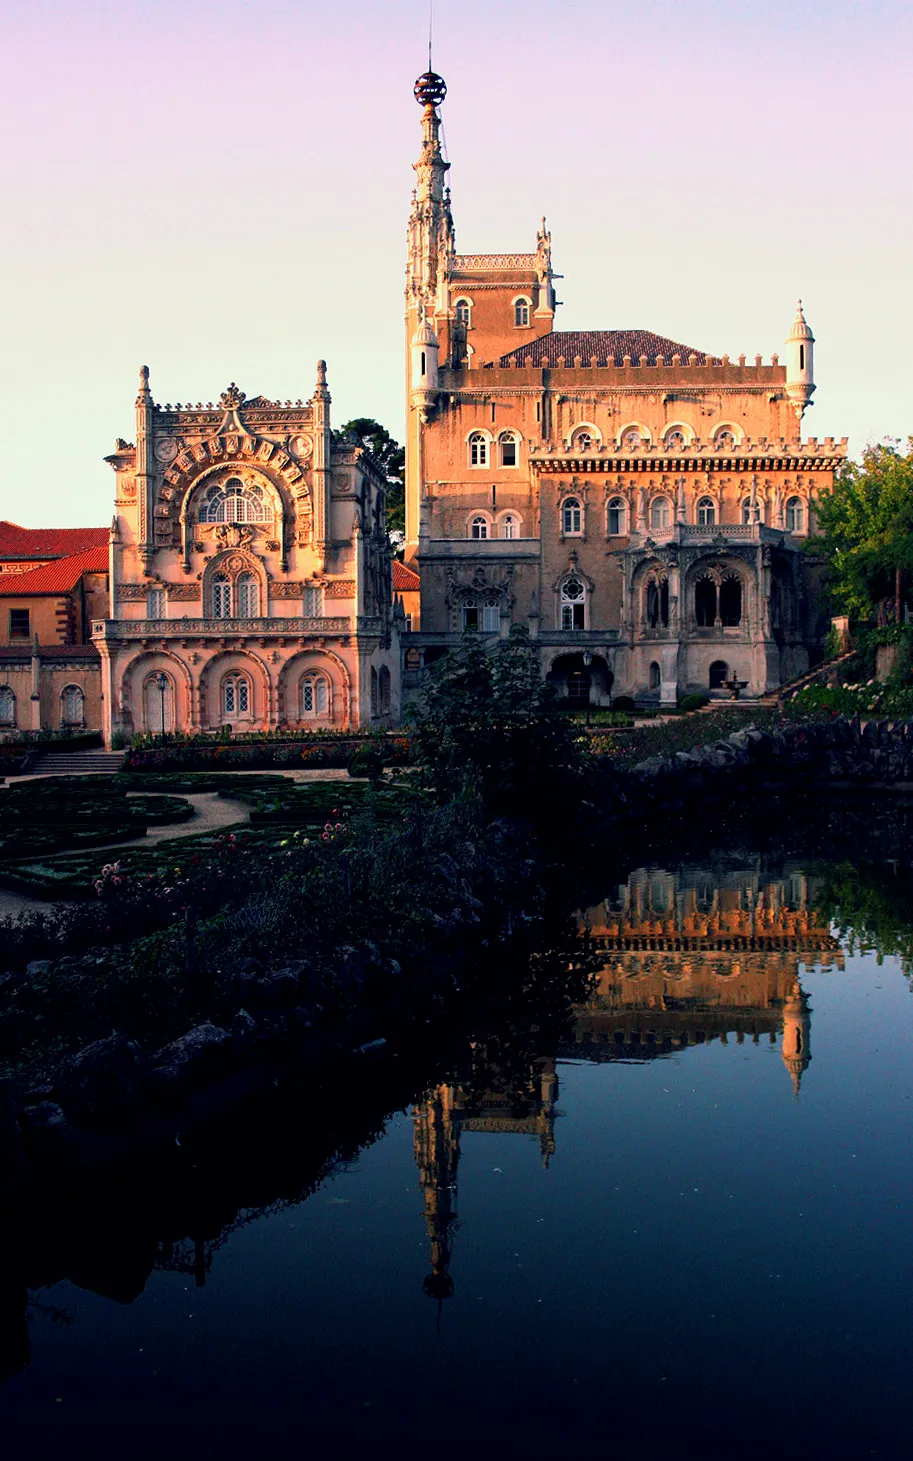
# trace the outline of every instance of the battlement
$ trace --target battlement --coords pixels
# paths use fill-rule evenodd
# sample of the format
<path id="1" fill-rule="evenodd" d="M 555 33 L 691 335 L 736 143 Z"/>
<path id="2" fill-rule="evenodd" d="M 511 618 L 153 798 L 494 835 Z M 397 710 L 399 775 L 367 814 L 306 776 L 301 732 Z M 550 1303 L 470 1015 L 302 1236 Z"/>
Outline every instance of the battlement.
<path id="1" fill-rule="evenodd" d="M 539 261 L 537 254 L 523 253 L 504 253 L 500 254 L 458 254 L 453 257 L 452 270 L 456 274 L 481 270 L 535 270 Z"/>
<path id="2" fill-rule="evenodd" d="M 440 373 L 453 386 L 477 381 L 483 372 L 486 384 L 541 385 L 546 381 L 554 388 L 566 384 L 568 388 L 631 386 L 652 391 L 660 387 L 673 391 L 678 384 L 690 390 L 696 386 L 757 388 L 785 385 L 786 369 L 775 352 L 767 365 L 758 354 L 750 365 L 742 355 L 734 363 L 729 356 L 699 358 L 693 351 L 688 357 L 658 355 L 653 365 L 645 354 L 636 361 L 626 354 L 619 365 L 612 359 L 603 362 L 594 356 L 587 359 L 543 356 L 541 363 L 534 364 L 532 356 L 508 357 L 473 370 L 450 368 Z"/>

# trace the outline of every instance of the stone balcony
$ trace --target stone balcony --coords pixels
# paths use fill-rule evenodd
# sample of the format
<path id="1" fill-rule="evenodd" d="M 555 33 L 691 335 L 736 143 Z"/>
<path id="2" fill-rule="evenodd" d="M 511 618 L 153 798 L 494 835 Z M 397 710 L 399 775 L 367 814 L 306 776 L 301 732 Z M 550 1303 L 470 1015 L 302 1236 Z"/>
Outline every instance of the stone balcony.
<path id="1" fill-rule="evenodd" d="M 694 524 L 678 523 L 666 528 L 639 528 L 632 532 L 629 540 L 631 547 L 642 547 L 650 543 L 663 546 L 671 544 L 693 547 L 707 546 L 724 548 L 730 544 L 780 544 L 793 542 L 793 535 L 759 522 L 750 524 Z"/>
<path id="2" fill-rule="evenodd" d="M 479 559 L 517 561 L 538 559 L 540 551 L 540 541 L 539 537 L 513 538 L 467 538 L 463 537 L 445 538 L 422 537 L 419 542 L 418 555 L 420 562 L 427 562 L 435 559 L 462 560 Z"/>
<path id="3" fill-rule="evenodd" d="M 356 631 L 356 622 L 348 616 L 330 617 L 299 616 L 295 617 L 265 617 L 253 619 L 227 618 L 214 619 L 190 618 L 97 620 L 92 622 L 92 641 L 184 639 L 200 639 L 216 641 L 228 638 L 288 637 L 298 639 L 310 639 L 347 636 Z M 380 632 L 383 623 L 379 617 L 360 616 L 357 621 L 357 633 L 374 634 Z"/>

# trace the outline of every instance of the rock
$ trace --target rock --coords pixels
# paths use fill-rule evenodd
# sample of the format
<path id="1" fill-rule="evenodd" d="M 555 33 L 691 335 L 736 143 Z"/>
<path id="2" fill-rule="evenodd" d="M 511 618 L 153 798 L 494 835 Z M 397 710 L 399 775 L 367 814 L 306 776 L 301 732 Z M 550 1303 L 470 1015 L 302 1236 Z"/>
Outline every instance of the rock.
<path id="1" fill-rule="evenodd" d="M 233 1034 L 207 1021 L 162 1048 L 153 1058 L 152 1078 L 159 1089 L 178 1089 L 202 1084 L 219 1074 L 233 1063 L 234 1045 Z"/>
<path id="2" fill-rule="evenodd" d="M 53 960 L 42 959 L 30 961 L 26 967 L 25 973 L 28 978 L 33 978 L 48 974 L 53 968 Z"/>
<path id="3" fill-rule="evenodd" d="M 55 1094 L 67 1112 L 79 1118 L 110 1124 L 117 1124 L 130 1118 L 141 1102 L 143 1079 L 140 1046 L 114 1031 L 111 1036 L 91 1043 L 76 1054 L 67 1064 L 55 1085 Z"/>
<path id="4" fill-rule="evenodd" d="M 19 1104 L 17 1087 L 10 1081 L 1 1081 L 0 1086 L 0 1177 L 5 1177 L 17 1164 L 21 1151 L 21 1136 L 19 1122 Z"/>
<path id="5" fill-rule="evenodd" d="M 294 1005 L 299 991 L 299 980 L 294 968 L 285 967 L 266 974 L 256 982 L 256 993 L 259 1002 L 266 1006 L 275 1005 Z"/>
<path id="6" fill-rule="evenodd" d="M 59 1104 L 51 1101 L 45 1101 L 23 1107 L 21 1115 L 23 1153 L 40 1161 L 53 1160 L 63 1154 L 69 1130 L 65 1115 Z"/>

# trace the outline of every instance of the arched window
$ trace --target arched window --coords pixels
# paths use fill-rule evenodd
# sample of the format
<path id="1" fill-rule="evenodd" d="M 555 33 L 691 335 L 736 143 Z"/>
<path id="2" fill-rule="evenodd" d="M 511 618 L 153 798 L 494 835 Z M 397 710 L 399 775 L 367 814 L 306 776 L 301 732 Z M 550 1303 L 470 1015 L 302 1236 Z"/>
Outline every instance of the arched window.
<path id="1" fill-rule="evenodd" d="M 462 628 L 464 632 L 479 629 L 479 610 L 478 605 L 475 600 L 468 599 L 463 601 L 461 611 Z"/>
<path id="2" fill-rule="evenodd" d="M 330 709 L 330 700 L 329 685 L 325 676 L 317 672 L 310 672 L 302 678 L 300 690 L 301 718 L 305 719 L 328 716 Z"/>
<path id="3" fill-rule="evenodd" d="M 672 518 L 672 511 L 669 499 L 661 497 L 654 499 L 651 505 L 650 525 L 653 530 L 661 530 L 671 528 Z"/>
<path id="4" fill-rule="evenodd" d="M 499 437 L 500 466 L 505 467 L 517 467 L 517 437 L 511 432 L 505 432 Z"/>
<path id="5" fill-rule="evenodd" d="M 668 627 L 669 617 L 669 587 L 667 578 L 658 579 L 651 576 L 647 581 L 645 588 L 644 605 L 644 614 L 647 625 L 652 628 L 663 627 Z"/>
<path id="6" fill-rule="evenodd" d="M 477 515 L 472 518 L 470 524 L 470 537 L 477 539 L 487 539 L 489 535 L 489 526 L 488 521 L 483 515 Z"/>
<path id="7" fill-rule="evenodd" d="M 517 299 L 514 303 L 514 321 L 516 327 L 528 327 L 530 322 L 530 305 L 528 299 Z"/>
<path id="8" fill-rule="evenodd" d="M 259 585 L 254 573 L 242 573 L 237 582 L 238 604 L 238 617 L 245 619 L 251 619 L 259 617 Z"/>
<path id="9" fill-rule="evenodd" d="M 649 670 L 649 689 L 659 689 L 661 682 L 661 673 L 659 664 L 655 661 L 650 663 Z"/>
<path id="10" fill-rule="evenodd" d="M 146 600 L 146 617 L 150 619 L 162 619 L 164 616 L 164 590 L 161 588 L 155 588 L 147 591 Z"/>
<path id="11" fill-rule="evenodd" d="M 717 431 L 714 438 L 714 445 L 716 450 L 721 451 L 729 451 L 734 450 L 737 444 L 734 431 L 727 426 Z"/>
<path id="12" fill-rule="evenodd" d="M 804 504 L 801 498 L 797 496 L 792 496 L 787 501 L 785 507 L 785 523 L 786 531 L 793 533 L 802 533 L 804 529 L 805 516 L 804 511 Z"/>
<path id="13" fill-rule="evenodd" d="M 608 536 L 621 536 L 625 534 L 626 518 L 626 502 L 620 498 L 615 498 L 609 501 L 607 509 L 607 530 Z"/>
<path id="14" fill-rule="evenodd" d="M 641 432 L 638 428 L 634 427 L 624 431 L 621 440 L 621 444 L 624 448 L 631 449 L 635 449 L 639 447 L 643 444 L 643 437 Z"/>
<path id="15" fill-rule="evenodd" d="M 751 525 L 756 519 L 750 496 L 744 499 L 741 505 L 741 521 L 743 525 Z M 756 520 L 760 520 L 760 512 Z"/>
<path id="16" fill-rule="evenodd" d="M 263 492 L 260 486 L 245 487 L 240 478 L 234 477 L 221 484 L 217 484 L 209 488 L 199 511 L 199 521 L 211 523 L 237 523 L 260 522 L 268 518 L 268 509 L 263 499 Z"/>
<path id="17" fill-rule="evenodd" d="M 16 726 L 16 697 L 10 686 L 0 684 L 0 726 L 11 727 Z"/>
<path id="18" fill-rule="evenodd" d="M 498 599 L 488 599 L 483 602 L 482 609 L 482 632 L 487 633 L 497 633 L 500 626 L 500 605 Z"/>
<path id="19" fill-rule="evenodd" d="M 720 586 L 719 600 L 720 618 L 724 627 L 736 627 L 741 623 L 742 613 L 742 583 L 738 574 L 732 573 L 725 576 Z"/>
<path id="20" fill-rule="evenodd" d="M 389 714 L 391 706 L 391 679 L 389 667 L 383 665 L 379 672 L 378 683 L 380 712 L 383 716 Z"/>
<path id="21" fill-rule="evenodd" d="M 378 677 L 376 668 L 373 665 L 370 670 L 370 711 L 372 717 L 376 717 L 378 713 Z"/>
<path id="22" fill-rule="evenodd" d="M 212 617 L 218 619 L 227 619 L 231 617 L 231 585 L 227 576 L 223 574 L 215 574 L 212 579 L 211 590 Z"/>
<path id="23" fill-rule="evenodd" d="M 143 692 L 144 726 L 147 731 L 154 734 L 164 734 L 170 732 L 174 725 L 174 687 L 171 677 L 163 672 L 157 672 L 148 677 L 144 683 Z"/>
<path id="24" fill-rule="evenodd" d="M 574 576 L 565 580 L 561 588 L 560 607 L 560 627 L 564 630 L 585 629 L 585 588 L 583 582 Z"/>
<path id="25" fill-rule="evenodd" d="M 714 501 L 708 497 L 703 497 L 698 500 L 697 507 L 697 525 L 708 526 L 714 525 L 716 521 L 716 507 Z"/>
<path id="26" fill-rule="evenodd" d="M 710 690 L 722 688 L 725 682 L 729 677 L 729 673 L 727 663 L 720 661 L 714 661 L 709 668 L 709 686 Z"/>
<path id="27" fill-rule="evenodd" d="M 682 450 L 687 446 L 688 442 L 686 434 L 681 428 L 674 428 L 667 432 L 665 439 L 665 446 L 667 450 Z"/>
<path id="28" fill-rule="evenodd" d="M 714 579 L 708 576 L 704 576 L 697 579 L 695 584 L 694 595 L 695 621 L 699 627 L 711 627 L 715 624 L 717 616 L 717 585 Z"/>
<path id="29" fill-rule="evenodd" d="M 586 429 L 582 429 L 575 432 L 572 441 L 572 449 L 578 452 L 588 452 L 592 450 L 594 445 L 594 438 L 592 433 Z"/>
<path id="30" fill-rule="evenodd" d="M 575 498 L 566 498 L 562 505 L 562 531 L 565 536 L 577 536 L 582 534 L 582 513 L 580 501 Z"/>
<path id="31" fill-rule="evenodd" d="M 75 685 L 66 686 L 62 693 L 61 700 L 62 721 L 63 725 L 78 726 L 84 725 L 85 720 L 85 698 L 82 689 Z"/>
<path id="32" fill-rule="evenodd" d="M 470 434 L 468 439 L 469 459 L 470 466 L 476 468 L 488 466 L 488 441 L 484 433 L 476 431 Z"/>
<path id="33" fill-rule="evenodd" d="M 234 715 L 249 715 L 251 711 L 251 695 L 249 682 L 245 676 L 238 674 L 234 674 L 225 677 L 222 682 L 222 711 L 225 716 Z"/>
<path id="34" fill-rule="evenodd" d="M 501 536 L 506 539 L 511 539 L 518 536 L 518 520 L 513 514 L 506 514 L 501 520 Z"/>
<path id="35" fill-rule="evenodd" d="M 467 328 L 471 326 L 471 314 L 472 304 L 468 299 L 462 298 L 456 301 L 455 308 L 455 315 L 457 323 Z"/>

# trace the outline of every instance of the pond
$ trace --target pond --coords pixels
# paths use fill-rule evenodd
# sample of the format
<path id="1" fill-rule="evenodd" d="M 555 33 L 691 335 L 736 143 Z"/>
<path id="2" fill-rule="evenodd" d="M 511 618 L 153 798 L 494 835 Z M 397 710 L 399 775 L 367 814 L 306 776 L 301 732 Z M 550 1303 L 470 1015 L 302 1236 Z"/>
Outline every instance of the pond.
<path id="1" fill-rule="evenodd" d="M 895 861 L 864 869 L 792 851 L 742 849 L 613 873 L 577 922 L 577 949 L 591 975 L 585 988 L 569 971 L 570 1018 L 533 1010 L 419 1060 L 365 1062 L 319 1092 L 286 1093 L 247 1127 L 229 1133 L 175 1177 L 72 1205 L 7 1246 L 0 1283 L 1 1417 L 11 1456 L 68 1446 L 88 1455 L 242 1457 L 283 1441 L 300 1454 L 428 1453 L 520 1456 L 550 1448 L 750 1455 L 906 1456 L 913 1413 L 907 1346 L 913 1291 L 912 1014 L 906 890 Z"/>

